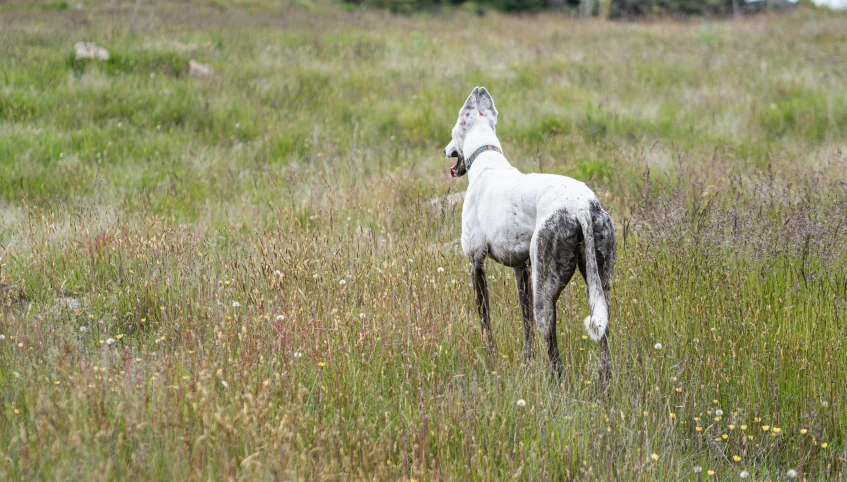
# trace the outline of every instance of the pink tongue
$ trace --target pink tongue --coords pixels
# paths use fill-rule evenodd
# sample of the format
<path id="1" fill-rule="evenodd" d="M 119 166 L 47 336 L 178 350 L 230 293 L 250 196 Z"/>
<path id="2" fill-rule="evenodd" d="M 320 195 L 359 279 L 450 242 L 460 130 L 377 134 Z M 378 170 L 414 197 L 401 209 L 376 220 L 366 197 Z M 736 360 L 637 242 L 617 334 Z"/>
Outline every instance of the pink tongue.
<path id="1" fill-rule="evenodd" d="M 451 167 L 449 171 L 450 171 L 450 175 L 455 178 L 455 167 Z"/>

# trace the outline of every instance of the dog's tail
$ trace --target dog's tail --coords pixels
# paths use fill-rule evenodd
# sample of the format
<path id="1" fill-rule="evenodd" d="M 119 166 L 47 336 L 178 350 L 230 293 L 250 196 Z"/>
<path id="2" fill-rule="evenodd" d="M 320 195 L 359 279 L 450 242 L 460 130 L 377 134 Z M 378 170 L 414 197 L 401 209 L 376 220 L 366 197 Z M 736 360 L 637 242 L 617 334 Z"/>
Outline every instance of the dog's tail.
<path id="1" fill-rule="evenodd" d="M 587 291 L 590 310 L 591 315 L 585 318 L 584 323 L 589 336 L 595 341 L 599 341 L 605 334 L 608 323 L 608 308 L 598 268 L 595 249 L 593 223 L 590 211 L 586 209 L 579 213 L 578 220 L 583 232 Z"/>

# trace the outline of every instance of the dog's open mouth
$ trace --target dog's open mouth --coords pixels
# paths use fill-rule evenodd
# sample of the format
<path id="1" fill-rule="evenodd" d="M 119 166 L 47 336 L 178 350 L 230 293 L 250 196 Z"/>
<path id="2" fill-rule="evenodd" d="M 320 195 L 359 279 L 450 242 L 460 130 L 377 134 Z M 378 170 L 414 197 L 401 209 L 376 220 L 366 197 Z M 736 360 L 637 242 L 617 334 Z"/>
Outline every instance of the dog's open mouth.
<path id="1" fill-rule="evenodd" d="M 464 160 L 461 156 L 457 156 L 457 159 L 453 166 L 450 169 L 451 177 L 459 177 L 463 176 L 466 172 L 465 166 L 464 164 Z"/>

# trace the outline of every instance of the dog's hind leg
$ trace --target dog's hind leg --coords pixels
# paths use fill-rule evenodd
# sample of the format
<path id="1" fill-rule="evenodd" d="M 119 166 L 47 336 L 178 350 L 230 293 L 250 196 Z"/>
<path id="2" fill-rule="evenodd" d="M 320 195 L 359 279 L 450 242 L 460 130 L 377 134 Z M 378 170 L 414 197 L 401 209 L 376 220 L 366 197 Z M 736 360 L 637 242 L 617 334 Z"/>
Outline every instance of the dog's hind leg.
<path id="1" fill-rule="evenodd" d="M 495 344 L 490 322 L 489 300 L 487 282 L 484 267 L 485 258 L 480 256 L 473 260 L 472 279 L 478 313 L 480 317 L 482 333 L 486 339 L 488 352 L 491 354 L 495 352 Z"/>
<path id="2" fill-rule="evenodd" d="M 553 370 L 554 375 L 561 379 L 563 370 L 556 334 L 556 305 L 561 292 L 570 280 L 576 270 L 579 238 L 578 224 L 567 211 L 563 210 L 550 217 L 533 238 L 530 251 L 531 259 L 535 318 L 541 335 L 546 341 L 548 354 Z"/>
<path id="3" fill-rule="evenodd" d="M 514 268 L 515 279 L 520 303 L 524 333 L 524 340 L 523 355 L 526 360 L 531 360 L 534 356 L 534 346 L 535 336 L 534 332 L 533 307 L 530 279 L 530 269 L 528 265 Z"/>

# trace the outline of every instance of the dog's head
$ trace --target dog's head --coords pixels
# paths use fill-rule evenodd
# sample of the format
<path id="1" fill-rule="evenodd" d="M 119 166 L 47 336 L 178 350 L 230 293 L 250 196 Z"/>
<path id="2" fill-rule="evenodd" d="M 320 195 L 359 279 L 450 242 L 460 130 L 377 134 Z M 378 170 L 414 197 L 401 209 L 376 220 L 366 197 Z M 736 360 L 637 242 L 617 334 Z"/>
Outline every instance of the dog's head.
<path id="1" fill-rule="evenodd" d="M 493 99 L 485 87 L 475 87 L 459 112 L 458 120 L 451 132 L 452 140 L 443 150 L 447 158 L 457 158 L 455 164 L 450 168 L 451 177 L 459 177 L 465 175 L 467 171 L 463 149 L 464 141 L 467 134 L 474 126 L 480 125 L 489 127 L 492 131 L 496 131 L 497 112 Z"/>

